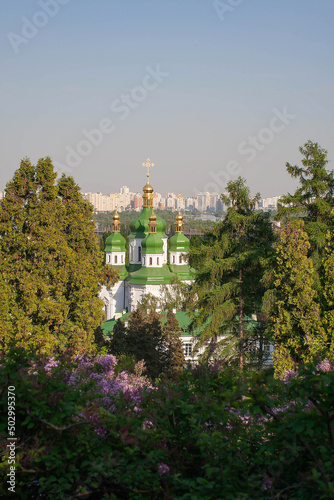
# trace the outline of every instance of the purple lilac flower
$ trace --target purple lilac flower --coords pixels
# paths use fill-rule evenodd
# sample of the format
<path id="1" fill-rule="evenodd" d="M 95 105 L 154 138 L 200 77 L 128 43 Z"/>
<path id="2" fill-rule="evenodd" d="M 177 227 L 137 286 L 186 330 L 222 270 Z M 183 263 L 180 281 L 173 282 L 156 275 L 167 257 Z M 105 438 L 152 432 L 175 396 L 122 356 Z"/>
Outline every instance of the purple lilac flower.
<path id="1" fill-rule="evenodd" d="M 334 370 L 334 362 L 330 362 L 326 357 L 323 361 L 319 362 L 315 369 L 318 371 L 325 372 L 329 372 Z"/>
<path id="2" fill-rule="evenodd" d="M 158 472 L 160 476 L 165 475 L 163 474 L 168 474 L 170 470 L 170 469 L 167 465 L 163 463 L 159 463 L 158 468 Z"/>
<path id="3" fill-rule="evenodd" d="M 51 357 L 48 361 L 44 368 L 46 372 L 50 372 L 52 369 L 53 368 L 58 366 L 59 365 L 59 361 L 57 359 L 56 361 L 54 357 Z"/>
<path id="4" fill-rule="evenodd" d="M 284 371 L 283 378 L 282 376 L 282 381 L 286 384 L 288 383 L 297 376 L 298 373 L 294 370 L 293 369 L 289 369 L 289 370 Z"/>
<path id="5" fill-rule="evenodd" d="M 264 490 L 268 490 L 273 488 L 273 484 L 271 480 L 267 477 L 266 476 L 263 480 L 263 488 Z"/>

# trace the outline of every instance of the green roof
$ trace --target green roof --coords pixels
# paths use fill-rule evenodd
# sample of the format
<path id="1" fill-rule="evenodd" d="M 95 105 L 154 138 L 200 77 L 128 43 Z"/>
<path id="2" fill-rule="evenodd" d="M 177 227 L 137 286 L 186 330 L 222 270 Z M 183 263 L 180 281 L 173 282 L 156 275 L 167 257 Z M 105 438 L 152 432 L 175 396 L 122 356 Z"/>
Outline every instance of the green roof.
<path id="1" fill-rule="evenodd" d="M 161 236 L 156 233 L 149 233 L 142 242 L 142 253 L 145 254 L 163 254 L 163 242 Z"/>
<path id="2" fill-rule="evenodd" d="M 174 276 L 170 271 L 168 266 L 166 264 L 161 267 L 157 268 L 151 267 L 142 267 L 137 271 L 130 273 L 128 280 L 130 284 L 134 284 L 143 285 L 149 284 L 156 285 L 169 284 Z"/>
<path id="3" fill-rule="evenodd" d="M 105 248 L 105 252 L 125 252 L 126 242 L 125 238 L 118 232 L 114 232 L 106 239 Z"/>
<path id="4" fill-rule="evenodd" d="M 196 271 L 187 264 L 183 265 L 176 265 L 170 264 L 169 267 L 172 273 L 174 274 L 182 281 L 194 280 L 195 278 Z"/>
<path id="5" fill-rule="evenodd" d="M 125 280 L 125 279 L 128 275 L 129 274 L 125 265 L 111 265 L 111 267 L 120 273 L 120 280 Z"/>
<path id="6" fill-rule="evenodd" d="M 152 213 L 153 209 L 149 207 L 144 207 L 140 215 L 134 220 L 130 223 L 130 227 L 131 233 L 128 238 L 145 238 L 149 231 L 149 218 Z M 167 238 L 167 235 L 165 234 L 167 225 L 165 221 L 158 216 L 156 216 L 156 220 L 157 224 L 156 233 L 159 234 L 160 238 Z"/>
<path id="7" fill-rule="evenodd" d="M 190 243 L 189 239 L 181 232 L 177 232 L 170 238 L 169 251 L 176 252 L 188 252 Z"/>
<path id="8" fill-rule="evenodd" d="M 187 313 L 179 311 L 175 315 L 179 324 L 182 333 L 181 336 L 186 336 L 193 335 L 188 332 L 188 328 L 190 324 L 190 320 Z M 112 332 L 117 320 L 115 319 L 111 319 L 104 322 L 102 326 L 103 333 L 107 335 Z M 167 320 L 167 313 L 162 311 L 162 317 L 163 315 L 162 321 L 163 325 Z M 120 319 L 124 321 L 129 319 L 130 313 L 125 313 Z"/>

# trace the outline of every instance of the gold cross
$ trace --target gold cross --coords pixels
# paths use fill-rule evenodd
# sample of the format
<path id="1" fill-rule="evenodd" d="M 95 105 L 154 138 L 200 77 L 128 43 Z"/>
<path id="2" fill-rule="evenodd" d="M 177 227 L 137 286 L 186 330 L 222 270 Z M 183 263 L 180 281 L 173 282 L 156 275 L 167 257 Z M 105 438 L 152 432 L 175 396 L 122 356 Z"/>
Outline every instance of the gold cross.
<path id="1" fill-rule="evenodd" d="M 146 162 L 143 163 L 142 166 L 147 168 L 147 179 L 149 182 L 149 168 L 154 167 L 155 164 L 150 162 L 150 160 L 151 159 L 147 158 Z"/>

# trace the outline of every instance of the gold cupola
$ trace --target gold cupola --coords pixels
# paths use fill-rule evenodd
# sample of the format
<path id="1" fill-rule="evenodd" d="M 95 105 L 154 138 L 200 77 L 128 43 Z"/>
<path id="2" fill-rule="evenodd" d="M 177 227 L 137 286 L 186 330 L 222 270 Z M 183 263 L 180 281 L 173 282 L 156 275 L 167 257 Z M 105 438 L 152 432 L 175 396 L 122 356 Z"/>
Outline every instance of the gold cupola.
<path id="1" fill-rule="evenodd" d="M 116 208 L 115 214 L 113 216 L 112 228 L 113 232 L 120 232 L 120 217 Z"/>
<path id="2" fill-rule="evenodd" d="M 156 223 L 157 218 L 153 210 L 152 209 L 152 213 L 149 218 L 149 234 L 156 233 L 157 227 L 157 221 Z"/>
<path id="3" fill-rule="evenodd" d="M 141 165 L 147 168 L 147 182 L 143 189 L 144 194 L 143 197 L 143 207 L 146 208 L 153 208 L 153 188 L 150 184 L 149 179 L 149 168 L 153 167 L 154 165 L 155 164 L 151 162 L 149 158 L 146 159 L 148 160 Z"/>
<path id="4" fill-rule="evenodd" d="M 182 233 L 183 231 L 183 217 L 181 213 L 179 212 L 177 216 L 176 215 L 176 220 L 175 224 L 176 232 L 178 233 Z"/>

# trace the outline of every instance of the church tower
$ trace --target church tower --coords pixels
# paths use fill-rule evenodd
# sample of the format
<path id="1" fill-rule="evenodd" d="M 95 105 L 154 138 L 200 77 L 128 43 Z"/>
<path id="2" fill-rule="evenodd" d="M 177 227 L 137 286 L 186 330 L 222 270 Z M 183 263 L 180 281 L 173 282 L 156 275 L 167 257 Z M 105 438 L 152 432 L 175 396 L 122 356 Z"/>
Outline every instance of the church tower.
<path id="1" fill-rule="evenodd" d="M 142 267 L 151 267 L 162 268 L 164 260 L 163 240 L 159 236 L 157 233 L 157 224 L 156 220 L 157 218 L 152 209 L 152 212 L 149 218 L 149 233 L 146 237 L 142 242 Z"/>
<path id="2" fill-rule="evenodd" d="M 112 234 L 106 239 L 105 248 L 105 252 L 106 264 L 112 265 L 115 269 L 119 271 L 124 279 L 128 273 L 127 273 L 125 265 L 126 261 L 126 241 L 124 237 L 120 234 L 120 217 L 116 209 L 115 213 L 113 217 L 112 230 Z"/>
<path id="3" fill-rule="evenodd" d="M 183 234 L 183 217 L 180 211 L 176 217 L 175 228 L 175 234 L 171 237 L 170 241 L 169 252 L 169 262 L 171 271 L 182 281 L 190 281 L 194 279 L 192 272 L 187 260 L 186 255 L 189 250 L 190 242 L 188 238 Z"/>

